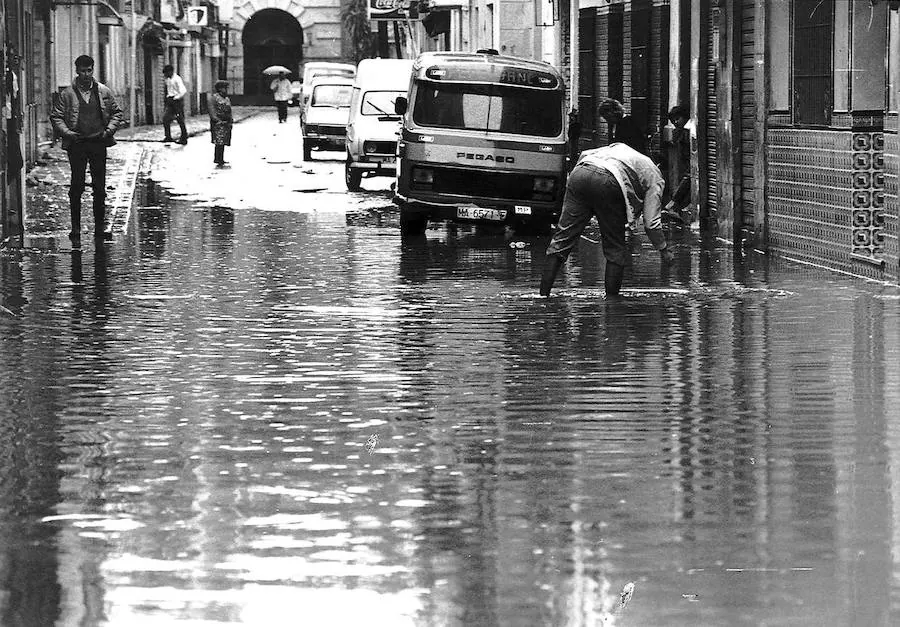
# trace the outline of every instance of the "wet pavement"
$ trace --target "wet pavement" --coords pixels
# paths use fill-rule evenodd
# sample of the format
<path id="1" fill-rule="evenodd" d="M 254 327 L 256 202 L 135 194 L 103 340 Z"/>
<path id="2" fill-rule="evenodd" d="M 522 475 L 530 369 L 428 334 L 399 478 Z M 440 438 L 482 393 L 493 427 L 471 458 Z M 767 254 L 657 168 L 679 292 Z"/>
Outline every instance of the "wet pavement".
<path id="1" fill-rule="evenodd" d="M 537 295 L 546 238 L 524 238 L 517 249 L 501 234 L 436 226 L 421 241 L 401 242 L 385 179 L 366 181 L 367 192 L 344 194 L 340 154 L 322 154 L 303 164 L 295 126 L 277 125 L 273 111 L 238 125 L 226 170 L 213 169 L 210 144 L 150 145 L 137 205 L 111 245 L 76 253 L 34 249 L 0 253 L 0 625 L 888 625 L 900 623 L 900 290 L 762 257 L 741 258 L 688 232 L 675 235 L 677 263 L 665 270 L 644 237 L 636 245 L 623 299 L 604 299 L 602 256 L 596 245 L 584 240 L 548 300 Z"/>

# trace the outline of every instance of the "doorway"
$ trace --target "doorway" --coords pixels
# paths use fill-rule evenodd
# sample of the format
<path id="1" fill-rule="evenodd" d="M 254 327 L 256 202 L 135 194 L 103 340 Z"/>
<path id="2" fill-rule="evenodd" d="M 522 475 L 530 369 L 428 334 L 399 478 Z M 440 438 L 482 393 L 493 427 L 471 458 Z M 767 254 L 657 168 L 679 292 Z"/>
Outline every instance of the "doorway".
<path id="1" fill-rule="evenodd" d="M 282 65 L 290 69 L 292 81 L 299 78 L 299 69 L 302 58 L 303 30 L 294 16 L 280 9 L 264 9 L 254 14 L 244 27 L 242 36 L 244 61 L 244 95 L 270 98 L 271 94 L 269 87 L 272 77 L 263 76 L 262 71 L 272 65 Z"/>

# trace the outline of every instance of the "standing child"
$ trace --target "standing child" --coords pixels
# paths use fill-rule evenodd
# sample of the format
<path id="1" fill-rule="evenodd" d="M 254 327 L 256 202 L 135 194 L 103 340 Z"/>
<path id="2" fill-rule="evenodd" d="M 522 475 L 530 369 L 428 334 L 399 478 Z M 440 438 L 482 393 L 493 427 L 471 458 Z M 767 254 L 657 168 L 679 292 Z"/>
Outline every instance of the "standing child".
<path id="1" fill-rule="evenodd" d="M 224 80 L 217 80 L 214 85 L 214 89 L 209 106 L 211 140 L 214 145 L 214 161 L 219 168 L 225 165 L 224 156 L 225 146 L 230 146 L 233 122 L 231 102 L 227 95 L 228 82 Z"/>

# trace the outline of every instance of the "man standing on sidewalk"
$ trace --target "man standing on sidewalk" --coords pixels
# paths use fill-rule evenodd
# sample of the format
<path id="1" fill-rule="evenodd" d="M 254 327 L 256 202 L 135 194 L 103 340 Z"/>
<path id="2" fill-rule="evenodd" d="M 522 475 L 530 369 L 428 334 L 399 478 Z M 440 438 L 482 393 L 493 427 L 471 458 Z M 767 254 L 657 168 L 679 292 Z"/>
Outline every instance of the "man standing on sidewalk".
<path id="1" fill-rule="evenodd" d="M 95 226 L 95 238 L 110 240 L 113 235 L 105 229 L 106 170 L 107 148 L 115 144 L 114 135 L 123 122 L 122 111 L 109 88 L 93 79 L 94 61 L 90 56 L 82 55 L 75 60 L 76 79 L 62 91 L 50 114 L 50 120 L 55 130 L 62 138 L 62 146 L 69 156 L 71 175 L 69 194 L 72 229 L 69 236 L 74 246 L 80 246 L 81 222 L 81 199 L 86 183 L 86 167 L 90 167 L 93 195 L 93 210 Z"/>
<path id="2" fill-rule="evenodd" d="M 175 73 L 173 65 L 167 65 L 162 69 L 165 80 L 165 109 L 163 117 L 164 133 L 164 143 L 173 141 L 170 128 L 173 119 L 178 122 L 181 134 L 177 143 L 185 145 L 188 137 L 185 123 L 184 110 L 184 98 L 187 92 L 186 87 L 181 77 Z"/>
<path id="3" fill-rule="evenodd" d="M 291 84 L 284 72 L 281 72 L 278 77 L 271 82 L 270 88 L 274 93 L 274 98 L 278 113 L 278 123 L 287 122 L 288 116 L 288 102 L 292 99 Z"/>

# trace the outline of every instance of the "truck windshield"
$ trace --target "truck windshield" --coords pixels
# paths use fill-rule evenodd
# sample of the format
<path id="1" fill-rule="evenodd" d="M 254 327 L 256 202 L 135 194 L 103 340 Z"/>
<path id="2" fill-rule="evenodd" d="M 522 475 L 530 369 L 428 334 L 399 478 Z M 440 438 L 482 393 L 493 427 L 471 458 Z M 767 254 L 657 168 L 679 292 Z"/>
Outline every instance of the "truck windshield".
<path id="1" fill-rule="evenodd" d="M 530 89 L 500 85 L 442 84 L 429 81 L 420 81 L 416 92 L 412 118 L 418 125 L 447 128 L 498 132 L 545 137 L 556 137 L 562 130 L 562 95 L 561 91 Z"/>
<path id="2" fill-rule="evenodd" d="M 395 115 L 394 104 L 398 96 L 405 96 L 406 91 L 369 91 L 364 94 L 360 111 L 362 115 L 375 115 L 379 116 L 390 115 Z"/>
<path id="3" fill-rule="evenodd" d="M 352 87 L 348 85 L 330 85 L 326 84 L 315 87 L 312 98 L 311 106 L 336 107 L 349 107 L 352 91 Z"/>

